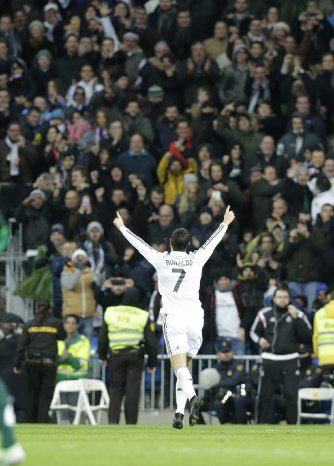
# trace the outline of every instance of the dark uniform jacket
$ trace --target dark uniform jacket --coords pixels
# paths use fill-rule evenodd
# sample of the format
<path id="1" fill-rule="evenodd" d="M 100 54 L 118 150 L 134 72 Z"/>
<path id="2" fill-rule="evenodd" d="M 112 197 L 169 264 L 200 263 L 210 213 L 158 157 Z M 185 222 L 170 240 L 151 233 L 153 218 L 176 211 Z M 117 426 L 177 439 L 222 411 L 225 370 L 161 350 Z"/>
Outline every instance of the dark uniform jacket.
<path id="1" fill-rule="evenodd" d="M 61 320 L 53 318 L 51 315 L 46 317 L 41 321 L 40 325 L 37 325 L 36 321 L 32 320 L 26 323 L 19 339 L 14 365 L 19 370 L 26 355 L 27 360 L 32 360 L 41 362 L 46 359 L 49 359 L 56 362 L 57 356 L 57 340 L 64 340 L 66 337 L 66 333 L 63 327 Z"/>
<path id="2" fill-rule="evenodd" d="M 322 380 L 322 369 L 311 361 L 308 365 L 304 365 L 301 359 L 300 373 L 300 377 L 299 388 L 315 388 L 320 387 Z"/>
<path id="3" fill-rule="evenodd" d="M 277 305 L 272 307 L 264 308 L 258 313 L 251 329 L 250 335 L 254 342 L 258 343 L 261 337 L 265 338 L 270 343 L 270 347 L 263 350 L 267 353 L 272 353 L 278 355 L 285 355 L 298 352 L 300 342 L 303 343 L 311 344 L 312 338 L 312 333 L 311 326 L 304 312 L 298 311 L 298 317 L 294 320 L 286 308 L 278 310 Z"/>
<path id="4" fill-rule="evenodd" d="M 225 362 L 220 362 L 216 364 L 215 369 L 219 372 L 220 378 L 220 382 L 215 388 L 226 390 L 230 390 L 232 391 L 240 384 L 245 382 L 246 376 L 245 368 L 243 362 L 239 360 L 233 359 L 231 361 Z"/>

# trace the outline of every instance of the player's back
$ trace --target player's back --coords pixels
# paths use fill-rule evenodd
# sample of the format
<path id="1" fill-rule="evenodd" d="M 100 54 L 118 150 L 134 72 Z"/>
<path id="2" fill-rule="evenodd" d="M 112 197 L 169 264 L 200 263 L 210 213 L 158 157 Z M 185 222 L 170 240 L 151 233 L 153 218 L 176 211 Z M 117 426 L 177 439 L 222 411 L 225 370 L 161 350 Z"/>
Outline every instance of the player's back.
<path id="1" fill-rule="evenodd" d="M 158 281 L 159 291 L 162 296 L 163 308 L 163 313 L 169 314 L 177 312 L 189 313 L 201 313 L 203 312 L 199 298 L 199 291 L 202 269 L 202 265 L 195 259 L 195 254 L 177 251 L 172 251 L 171 253 L 161 255 L 159 262 L 156 266 L 158 277 Z"/>

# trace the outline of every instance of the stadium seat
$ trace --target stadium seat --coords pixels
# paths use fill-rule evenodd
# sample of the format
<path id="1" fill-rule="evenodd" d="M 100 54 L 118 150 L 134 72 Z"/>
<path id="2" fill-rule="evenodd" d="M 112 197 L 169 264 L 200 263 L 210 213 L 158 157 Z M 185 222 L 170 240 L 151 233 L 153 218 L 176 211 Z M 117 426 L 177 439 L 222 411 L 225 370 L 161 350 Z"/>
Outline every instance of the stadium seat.
<path id="1" fill-rule="evenodd" d="M 304 418 L 323 420 L 323 419 L 328 420 L 332 426 L 334 423 L 334 388 L 303 388 L 298 390 L 298 415 L 297 424 L 301 424 L 301 419 L 306 419 Z M 303 404 L 301 403 L 305 400 L 320 401 L 331 400 L 331 408 L 330 413 L 311 413 L 302 411 Z"/>
<path id="2" fill-rule="evenodd" d="M 57 383 L 54 393 L 50 408 L 50 410 L 56 412 L 57 423 L 61 423 L 60 411 L 75 411 L 75 416 L 73 421 L 73 425 L 77 425 L 80 423 L 81 415 L 84 414 L 88 419 L 90 424 L 95 425 L 102 422 L 101 421 L 102 412 L 108 410 L 110 399 L 105 385 L 102 381 L 93 379 L 77 379 L 79 380 L 62 381 Z M 76 406 L 61 402 L 61 393 L 78 393 L 78 400 Z M 101 395 L 98 405 L 91 405 L 87 394 L 100 391 Z M 97 420 L 94 415 L 93 412 L 97 412 Z"/>

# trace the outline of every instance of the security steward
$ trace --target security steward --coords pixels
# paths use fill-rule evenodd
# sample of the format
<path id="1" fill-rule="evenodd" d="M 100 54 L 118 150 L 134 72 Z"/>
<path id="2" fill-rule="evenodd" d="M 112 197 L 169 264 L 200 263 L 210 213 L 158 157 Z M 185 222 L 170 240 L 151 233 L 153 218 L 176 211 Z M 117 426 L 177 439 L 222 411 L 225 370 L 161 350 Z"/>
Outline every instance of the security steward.
<path id="1" fill-rule="evenodd" d="M 213 407 L 217 413 L 220 423 L 232 422 L 240 424 L 246 424 L 247 420 L 247 403 L 245 389 L 246 374 L 243 362 L 234 358 L 231 342 L 224 340 L 217 346 L 217 356 L 219 360 L 215 367 L 221 377 L 218 385 L 214 387 L 215 394 L 214 398 Z"/>
<path id="2" fill-rule="evenodd" d="M 319 364 L 322 368 L 324 377 L 333 384 L 334 376 L 334 290 L 329 290 L 328 296 L 329 303 L 315 313 L 313 325 L 313 349 L 315 354 L 319 360 Z"/>
<path id="3" fill-rule="evenodd" d="M 66 336 L 66 334 L 61 320 L 54 318 L 51 313 L 51 308 L 48 301 L 43 300 L 38 302 L 37 309 L 34 319 L 26 323 L 18 341 L 17 351 L 14 363 L 14 373 L 19 374 L 21 370 L 22 363 L 25 361 L 28 376 L 29 392 L 28 422 L 37 423 L 49 423 L 48 413 L 52 398 L 56 382 L 57 362 L 57 339 L 63 340 Z"/>
<path id="4" fill-rule="evenodd" d="M 153 326 L 149 319 L 149 313 L 139 308 L 139 292 L 134 287 L 126 289 L 121 305 L 107 308 L 104 317 L 104 321 L 99 336 L 98 352 L 103 364 L 107 366 L 108 345 L 110 352 L 111 374 L 110 405 L 109 420 L 110 424 L 119 424 L 122 399 L 125 395 L 125 419 L 127 424 L 136 424 L 138 416 L 140 388 L 141 379 L 144 366 L 145 346 L 148 353 L 148 360 L 147 371 L 151 374 L 155 372 L 157 361 L 158 345 Z"/>
<path id="5" fill-rule="evenodd" d="M 277 386 L 281 383 L 286 403 L 286 420 L 288 424 L 297 424 L 297 400 L 299 384 L 299 355 L 298 351 L 300 343 L 311 343 L 311 326 L 304 313 L 300 311 L 290 303 L 290 294 L 287 285 L 282 284 L 275 290 L 272 306 L 261 310 L 257 315 L 252 327 L 250 335 L 254 342 L 258 344 L 261 350 L 262 362 L 261 380 L 259 388 L 258 423 L 268 423 L 274 394 Z"/>

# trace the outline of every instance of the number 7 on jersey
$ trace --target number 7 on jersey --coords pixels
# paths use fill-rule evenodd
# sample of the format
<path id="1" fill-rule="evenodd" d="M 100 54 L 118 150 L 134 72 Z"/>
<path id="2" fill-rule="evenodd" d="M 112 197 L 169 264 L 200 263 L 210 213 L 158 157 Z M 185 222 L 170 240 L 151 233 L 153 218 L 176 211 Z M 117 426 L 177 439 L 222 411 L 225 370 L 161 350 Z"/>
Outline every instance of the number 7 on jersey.
<path id="1" fill-rule="evenodd" d="M 179 269 L 173 268 L 172 271 L 173 273 L 177 273 L 180 274 L 180 275 L 174 287 L 173 292 L 177 293 L 184 278 L 186 273 L 184 269 Z"/>

